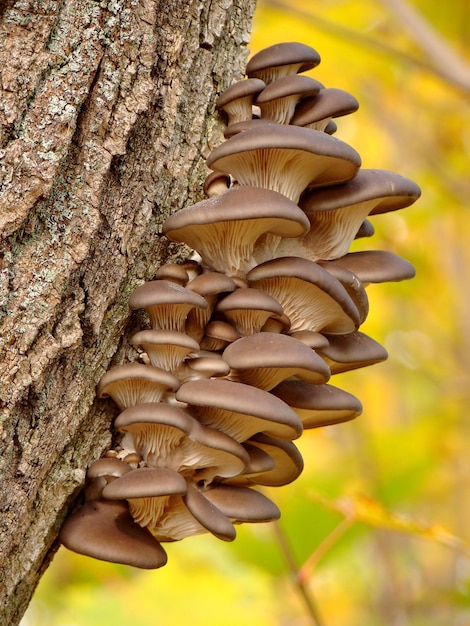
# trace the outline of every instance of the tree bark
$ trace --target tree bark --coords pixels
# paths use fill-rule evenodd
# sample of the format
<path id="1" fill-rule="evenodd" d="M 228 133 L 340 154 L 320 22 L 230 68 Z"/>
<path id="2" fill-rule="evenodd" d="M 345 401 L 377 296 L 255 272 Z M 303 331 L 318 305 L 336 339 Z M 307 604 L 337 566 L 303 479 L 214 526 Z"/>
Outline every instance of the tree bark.
<path id="1" fill-rule="evenodd" d="M 221 140 L 220 126 L 213 113 L 216 95 L 242 74 L 255 0 L 24 0 L 0 2 L 0 62 L 2 67 L 0 113 L 0 226 L 1 240 L 0 277 L 0 573 L 0 623 L 18 624 L 37 583 L 55 551 L 57 533 L 68 510 L 76 505 L 88 465 L 112 445 L 111 423 L 116 411 L 110 402 L 95 400 L 95 386 L 109 366 L 133 358 L 126 337 L 144 324 L 138 315 L 130 315 L 126 300 L 141 282 L 151 279 L 161 264 L 181 258 L 185 251 L 161 237 L 161 225 L 169 214 L 202 198 L 202 179 L 207 172 L 203 157 Z"/>

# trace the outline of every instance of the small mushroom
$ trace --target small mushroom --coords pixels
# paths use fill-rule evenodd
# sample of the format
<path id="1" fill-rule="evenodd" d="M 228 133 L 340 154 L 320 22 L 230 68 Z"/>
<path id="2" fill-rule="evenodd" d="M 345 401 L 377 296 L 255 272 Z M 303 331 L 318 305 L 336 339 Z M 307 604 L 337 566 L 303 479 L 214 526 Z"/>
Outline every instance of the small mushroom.
<path id="1" fill-rule="evenodd" d="M 234 523 L 242 523 L 246 522 L 253 523 L 267 522 L 279 519 L 280 512 L 277 506 L 267 497 L 254 489 L 245 486 L 241 486 L 224 484 L 212 485 L 204 492 L 205 498 L 218 510 Z"/>
<path id="2" fill-rule="evenodd" d="M 307 382 L 298 380 L 286 380 L 270 391 L 289 405 L 297 414 L 301 420 L 305 430 L 350 421 L 362 413 L 362 406 L 359 400 L 351 394 L 341 389 L 328 384 L 322 385 L 313 385 Z"/>
<path id="3" fill-rule="evenodd" d="M 132 363 L 113 367 L 101 377 L 97 389 L 97 394 L 99 398 L 111 397 L 118 406 L 122 409 L 136 404 L 148 402 L 159 402 L 168 390 L 175 391 L 180 384 L 177 378 L 165 370 L 147 365 Z"/>
<path id="4" fill-rule="evenodd" d="M 229 345 L 223 353 L 223 358 L 232 369 L 231 379 L 268 391 L 287 378 L 295 376 L 315 384 L 323 384 L 330 378 L 330 371 L 324 360 L 313 350 L 303 343 L 289 336 L 276 333 L 261 332 L 244 337 Z"/>
<path id="5" fill-rule="evenodd" d="M 209 198 L 215 196 L 220 195 L 228 190 L 231 186 L 231 178 L 229 175 L 222 172 L 211 172 L 206 178 L 204 182 L 204 192 Z"/>
<path id="6" fill-rule="evenodd" d="M 152 328 L 159 330 L 173 330 L 179 332 L 184 332 L 185 321 L 190 310 L 195 307 L 206 309 L 207 304 L 204 298 L 198 294 L 177 284 L 164 280 L 157 280 L 145 283 L 136 289 L 130 296 L 129 305 L 132 310 L 143 309 L 147 311 Z"/>
<path id="7" fill-rule="evenodd" d="M 252 288 L 240 288 L 219 301 L 216 307 L 216 311 L 223 314 L 225 317 L 235 329 L 239 336 L 246 336 L 260 332 L 265 325 L 268 319 L 274 316 L 281 316 L 283 313 L 283 308 L 276 299 L 261 290 Z"/>
<path id="8" fill-rule="evenodd" d="M 355 112 L 359 108 L 359 104 L 356 98 L 344 90 L 333 88 L 327 88 L 319 91 L 317 94 L 305 99 L 298 104 L 292 117 L 291 124 L 310 128 L 317 130 L 324 131 L 331 119 L 349 114 Z"/>
<path id="9" fill-rule="evenodd" d="M 293 42 L 286 42 L 267 47 L 252 56 L 246 67 L 246 75 L 251 78 L 256 77 L 268 84 L 283 76 L 304 72 L 317 66 L 320 62 L 320 55 L 311 47 L 301 43 Z"/>
<path id="10" fill-rule="evenodd" d="M 216 102 L 216 110 L 224 110 L 228 117 L 228 125 L 242 121 L 252 119 L 252 107 L 255 97 L 267 86 L 264 82 L 257 78 L 251 78 L 238 81 L 233 84 L 220 95 Z"/>
<path id="11" fill-rule="evenodd" d="M 243 442 L 259 432 L 265 432 L 270 435 L 284 439 L 294 439 L 300 436 L 302 430 L 300 421 L 295 413 L 285 404 L 267 392 L 245 384 L 224 380 L 209 379 L 189 382 L 181 385 L 176 396 L 177 401 L 188 403 L 187 411 L 203 424 L 226 433 L 239 442 Z"/>
<path id="12" fill-rule="evenodd" d="M 174 283 L 184 287 L 184 285 L 189 281 L 189 276 L 186 270 L 181 265 L 168 263 L 164 265 L 158 269 L 155 275 L 155 279 L 160 280 L 167 280 Z"/>
<path id="13" fill-rule="evenodd" d="M 156 569 L 165 565 L 167 561 L 167 555 L 159 543 L 148 531 L 137 524 L 133 519 L 125 502 L 119 501 L 110 501 L 97 500 L 87 503 L 78 511 L 68 518 L 63 525 L 59 534 L 59 540 L 67 548 L 77 553 L 110 562 L 123 564 L 145 569 Z"/>
<path id="14" fill-rule="evenodd" d="M 344 372 L 378 363 L 387 359 L 388 355 L 384 347 L 370 337 L 359 331 L 343 335 L 327 335 L 329 343 L 327 347 L 318 350 L 329 366 L 332 374 Z"/>
<path id="15" fill-rule="evenodd" d="M 353 272 L 364 285 L 371 283 L 379 283 L 391 281 L 398 281 L 410 279 L 414 277 L 416 272 L 412 264 L 399 256 L 391 252 L 382 250 L 369 250 L 349 253 L 338 259 L 327 264 L 323 264 L 326 269 L 332 264 L 342 266 Z"/>
<path id="16" fill-rule="evenodd" d="M 183 361 L 188 355 L 197 353 L 199 350 L 199 343 L 186 334 L 175 331 L 150 329 L 137 332 L 131 339 L 131 344 L 137 347 L 141 347 L 147 354 L 152 366 L 163 369 L 175 374 Z"/>
<path id="17" fill-rule="evenodd" d="M 255 103 L 260 107 L 261 113 L 261 117 L 280 124 L 289 124 L 299 101 L 308 96 L 316 95 L 323 87 L 321 83 L 308 76 L 294 74 L 280 78 L 271 83 L 258 94 Z"/>
<path id="18" fill-rule="evenodd" d="M 280 303 L 291 322 L 291 333 L 302 330 L 318 331 L 332 333 L 344 333 L 356 331 L 360 322 L 360 314 L 355 304 L 341 283 L 328 272 L 317 264 L 306 259 L 298 257 L 282 257 L 260 264 L 246 275 L 251 286 L 267 293 Z"/>
<path id="19" fill-rule="evenodd" d="M 226 346 L 240 337 L 239 333 L 235 329 L 231 324 L 222 320 L 212 320 L 206 325 L 205 332 L 203 339 L 201 341 L 201 347 L 203 350 L 214 351 L 224 350 Z"/>

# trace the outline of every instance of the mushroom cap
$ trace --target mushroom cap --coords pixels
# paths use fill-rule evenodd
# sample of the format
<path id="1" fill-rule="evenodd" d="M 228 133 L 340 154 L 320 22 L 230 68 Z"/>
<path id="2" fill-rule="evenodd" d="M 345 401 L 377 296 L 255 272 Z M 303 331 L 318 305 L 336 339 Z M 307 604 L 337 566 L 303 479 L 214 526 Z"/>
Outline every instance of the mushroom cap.
<path id="1" fill-rule="evenodd" d="M 252 261 L 252 250 L 257 239 L 264 233 L 271 233 L 285 237 L 295 237 L 305 233 L 309 226 L 304 213 L 286 197 L 269 189 L 245 187 L 234 187 L 223 194 L 202 201 L 194 205 L 183 209 L 169 217 L 163 225 L 163 233 L 173 241 L 184 242 L 199 253 L 207 267 L 228 275 L 242 275 L 256 263 Z"/>
<path id="2" fill-rule="evenodd" d="M 231 324 L 222 320 L 212 320 L 207 325 L 205 329 L 205 334 L 201 342 L 201 348 L 205 350 L 209 350 L 213 351 L 222 350 L 230 343 L 241 337 L 239 334 Z"/>
<path id="3" fill-rule="evenodd" d="M 326 88 L 321 90 L 316 94 L 304 100 L 297 105 L 296 109 L 291 121 L 293 125 L 304 126 L 317 123 L 323 120 L 343 116 L 355 112 L 359 107 L 359 103 L 356 98 L 344 90 L 335 88 Z"/>
<path id="4" fill-rule="evenodd" d="M 214 476 L 232 476 L 240 473 L 249 461 L 249 457 L 243 446 L 224 433 L 204 426 L 181 408 L 165 403 L 149 403 L 129 407 L 116 418 L 115 425 L 119 431 L 130 433 L 137 449 L 151 467 L 161 467 L 188 474 L 199 473 L 199 479 L 208 478 L 207 468 L 212 468 L 211 480 Z"/>
<path id="5" fill-rule="evenodd" d="M 152 366 L 134 363 L 113 366 L 101 377 L 97 389 L 97 397 L 102 398 L 111 397 L 121 409 L 141 402 L 158 402 L 168 390 L 175 391 L 180 384 L 177 378 L 165 370 Z"/>
<path id="6" fill-rule="evenodd" d="M 262 91 L 266 86 L 265 82 L 257 78 L 250 78 L 238 81 L 233 84 L 220 95 L 216 102 L 216 110 L 224 109 L 227 114 L 229 124 L 247 119 L 251 119 L 252 115 L 252 104 L 258 93 Z"/>
<path id="7" fill-rule="evenodd" d="M 273 123 L 271 120 L 264 118 L 252 118 L 254 119 L 245 120 L 233 123 L 226 127 L 224 131 L 224 138 L 229 139 L 235 135 L 246 130 L 264 126 Z"/>
<path id="8" fill-rule="evenodd" d="M 144 283 L 131 294 L 129 301 L 129 305 L 132 310 L 145 308 L 148 313 L 151 325 L 155 329 L 163 329 L 180 331 L 184 330 L 184 323 L 189 311 L 195 307 L 206 309 L 208 304 L 203 297 L 191 290 L 166 280 L 158 280 Z"/>
<path id="9" fill-rule="evenodd" d="M 356 275 L 361 282 L 365 284 L 374 283 L 379 283 L 391 281 L 399 281 L 413 278 L 416 274 L 415 269 L 411 263 L 391 252 L 382 250 L 370 250 L 365 251 L 349 253 L 338 259 L 329 263 L 343 266 Z M 330 265 L 323 264 L 328 269 Z"/>
<path id="10" fill-rule="evenodd" d="M 82 508 L 66 520 L 61 529 L 59 539 L 63 545 L 74 552 L 102 560 L 147 569 L 156 569 L 166 564 L 167 556 L 162 547 L 148 531 L 140 526 L 133 520 L 126 503 L 119 501 L 111 501 L 95 500 L 85 504 Z"/>
<path id="11" fill-rule="evenodd" d="M 250 335 L 261 330 L 271 316 L 283 316 L 283 309 L 277 300 L 260 289 L 248 288 L 240 288 L 228 295 L 219 301 L 216 307 L 216 311 L 223 313 L 233 326 L 239 335 Z"/>
<path id="12" fill-rule="evenodd" d="M 104 477 L 108 479 L 108 481 L 121 476 L 131 470 L 131 468 L 129 464 L 117 458 L 102 457 L 91 464 L 87 471 L 87 478 L 92 479 L 100 477 Z"/>
<path id="13" fill-rule="evenodd" d="M 227 541 L 232 541 L 236 535 L 236 531 L 227 515 L 216 506 L 206 495 L 210 489 L 202 493 L 195 487 L 188 483 L 187 493 L 183 496 L 183 500 L 190 512 L 201 525 L 218 538 Z"/>
<path id="14" fill-rule="evenodd" d="M 327 335 L 329 346 L 318 350 L 330 368 L 332 374 L 339 373 L 368 366 L 386 360 L 388 356 L 387 352 L 383 346 L 370 337 L 359 331 L 342 335 Z"/>
<path id="15" fill-rule="evenodd" d="M 211 427 L 221 430 L 240 442 L 245 441 L 256 433 L 263 432 L 282 439 L 294 439 L 300 436 L 302 430 L 300 421 L 295 413 L 285 404 L 267 392 L 245 384 L 224 380 L 209 379 L 205 380 L 192 381 L 181 385 L 176 396 L 178 401 L 187 403 L 189 413 L 193 414 L 200 422 Z"/>
<path id="16" fill-rule="evenodd" d="M 280 518 L 280 512 L 277 506 L 268 498 L 259 492 L 246 486 L 240 486 L 225 484 L 211 485 L 204 493 L 205 498 L 222 513 L 235 523 L 242 523 L 247 522 L 252 523 L 273 521 Z"/>
<path id="17" fill-rule="evenodd" d="M 293 442 L 276 438 L 260 433 L 249 439 L 244 445 L 256 448 L 260 451 L 268 455 L 273 461 L 273 467 L 265 469 L 261 469 L 257 472 L 253 471 L 246 475 L 244 474 L 225 480 L 224 483 L 233 484 L 257 484 L 265 486 L 283 486 L 292 482 L 297 479 L 303 470 L 304 465 L 302 457 L 299 451 Z"/>
<path id="18" fill-rule="evenodd" d="M 230 367 L 228 365 L 221 357 L 218 353 L 208 352 L 206 353 L 202 352 L 192 358 L 186 359 L 184 364 L 185 368 L 184 371 L 180 371 L 178 375 L 181 381 L 187 382 L 190 380 L 215 377 L 222 377 L 228 375 L 230 371 Z"/>
<path id="19" fill-rule="evenodd" d="M 287 335 L 267 332 L 261 332 L 244 337 L 230 344 L 223 353 L 223 358 L 235 372 L 233 377 L 242 382 L 264 390 L 269 390 L 292 375 L 316 384 L 323 384 L 330 378 L 330 371 L 324 360 L 312 349 L 303 343 Z"/>
<path id="20" fill-rule="evenodd" d="M 220 195 L 226 191 L 231 187 L 231 176 L 222 172 L 211 172 L 205 179 L 203 188 L 205 193 L 208 197 L 212 197 L 216 195 Z"/>
<path id="21" fill-rule="evenodd" d="M 286 380 L 270 391 L 289 405 L 297 414 L 301 420 L 305 429 L 321 427 L 351 420 L 361 414 L 362 406 L 359 400 L 351 394 L 339 388 L 329 385 L 313 385 L 307 382 L 298 380 Z"/>
<path id="22" fill-rule="evenodd" d="M 323 132 L 302 127 L 272 123 L 259 125 L 237 133 L 211 151 L 206 163 L 211 169 L 230 173 L 242 186 L 263 187 L 279 192 L 297 203 L 301 194 L 306 187 L 330 185 L 347 181 L 355 175 L 361 163 L 360 155 L 347 144 Z"/>
<path id="23" fill-rule="evenodd" d="M 186 334 L 175 331 L 150 329 L 141 331 L 133 335 L 130 342 L 136 347 L 141 347 L 147 354 L 152 366 L 175 372 L 178 368 L 185 357 L 192 353 L 197 353 L 199 350 L 199 344 L 193 339 Z"/>
<path id="24" fill-rule="evenodd" d="M 186 480 L 177 472 L 168 468 L 161 468 L 141 467 L 134 469 L 108 484 L 103 491 L 103 497 L 108 500 L 128 500 L 140 498 L 150 498 L 173 495 L 182 494 L 186 493 Z"/>
<path id="25" fill-rule="evenodd" d="M 320 55 L 311 47 L 301 43 L 293 42 L 286 42 L 267 47 L 252 56 L 246 67 L 246 76 L 261 78 L 267 84 L 284 75 L 293 74 L 303 72 L 316 67 L 321 61 Z"/>
<path id="26" fill-rule="evenodd" d="M 303 98 L 317 94 L 323 87 L 321 83 L 308 76 L 294 74 L 282 77 L 272 82 L 259 93 L 254 103 L 260 107 L 262 118 L 266 118 L 278 123 L 289 124 L 297 103 Z"/>
<path id="27" fill-rule="evenodd" d="M 174 283 L 184 286 L 189 279 L 189 276 L 185 268 L 180 265 L 176 264 L 169 263 L 160 267 L 157 271 L 155 275 L 155 279 L 160 280 L 167 280 Z"/>
<path id="28" fill-rule="evenodd" d="M 237 287 L 234 281 L 228 276 L 220 272 L 211 271 L 200 274 L 187 284 L 187 288 L 205 297 L 234 291 Z"/>
<path id="29" fill-rule="evenodd" d="M 340 333 L 353 332 L 360 324 L 360 315 L 358 309 L 342 284 L 328 272 L 317 264 L 304 258 L 296 257 L 283 257 L 262 263 L 249 272 L 247 276 L 250 285 L 266 292 L 280 302 L 291 321 L 291 333 L 301 330 L 324 331 L 330 333 Z"/>

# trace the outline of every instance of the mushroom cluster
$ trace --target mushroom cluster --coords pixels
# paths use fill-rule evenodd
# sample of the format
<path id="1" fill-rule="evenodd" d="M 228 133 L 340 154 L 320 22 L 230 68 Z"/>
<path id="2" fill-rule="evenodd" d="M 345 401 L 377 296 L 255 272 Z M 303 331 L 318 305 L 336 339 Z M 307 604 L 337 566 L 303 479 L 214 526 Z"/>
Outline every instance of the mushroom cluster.
<path id="1" fill-rule="evenodd" d="M 61 527 L 60 540 L 69 549 L 101 559 L 146 568 L 160 568 L 167 560 L 161 544 L 208 531 L 222 540 L 234 540 L 236 523 L 272 521 L 281 515 L 276 505 L 258 489 L 262 486 L 283 486 L 298 478 L 304 464 L 294 441 L 307 429 L 348 421 L 362 413 L 359 399 L 328 382 L 331 375 L 383 361 L 387 355 L 383 347 L 359 330 L 368 313 L 367 284 L 411 278 L 415 269 L 406 261 L 386 251 L 349 252 L 353 239 L 374 234 L 370 216 L 410 206 L 421 195 L 416 183 L 389 171 L 362 169 L 358 152 L 334 136 L 336 118 L 358 109 L 357 99 L 340 89 L 328 88 L 303 73 L 321 62 L 316 50 L 300 43 L 284 43 L 266 49 L 253 56 L 246 67 L 247 78 L 234 84 L 219 97 L 217 107 L 227 118 L 226 140 L 211 152 L 206 162 L 211 171 L 204 184 L 206 199 L 169 217 L 162 228 L 168 239 L 186 244 L 197 253 L 197 259 L 162 266 L 153 280 L 136 288 L 129 300 L 131 310 L 146 310 L 150 327 L 136 333 L 130 340 L 140 353 L 138 361 L 113 367 L 99 380 L 98 397 L 111 397 L 121 411 L 113 426 L 122 435 L 117 446 L 91 465 L 87 473 L 86 504 Z"/>

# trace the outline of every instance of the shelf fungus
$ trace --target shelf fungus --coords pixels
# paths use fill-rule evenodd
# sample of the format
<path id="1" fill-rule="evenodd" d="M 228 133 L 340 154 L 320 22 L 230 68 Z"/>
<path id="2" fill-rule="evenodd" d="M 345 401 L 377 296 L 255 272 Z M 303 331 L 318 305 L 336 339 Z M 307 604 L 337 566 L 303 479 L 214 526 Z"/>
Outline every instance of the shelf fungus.
<path id="1" fill-rule="evenodd" d="M 375 215 L 407 208 L 420 197 L 419 186 L 403 176 L 382 169 L 361 169 L 361 158 L 354 148 L 332 135 L 339 129 L 333 119 L 356 112 L 359 105 L 353 95 L 302 74 L 320 64 L 320 55 L 306 44 L 292 42 L 275 45 L 255 54 L 246 67 L 246 79 L 232 85 L 217 98 L 216 109 L 228 124 L 224 141 L 208 155 L 204 199 L 171 215 L 162 226 L 167 239 L 187 244 L 196 253 L 184 262 L 163 264 L 152 280 L 140 286 L 130 295 L 129 311 L 145 310 L 149 326 L 134 333 L 130 341 L 139 354 L 134 363 L 114 365 L 98 382 L 97 397 L 114 401 L 120 411 L 114 422 L 115 447 L 89 466 L 84 492 L 85 504 L 64 522 L 59 539 L 67 548 L 95 558 L 145 568 L 160 568 L 168 559 L 162 544 L 207 532 L 227 542 L 235 539 L 237 524 L 268 522 L 281 516 L 278 507 L 262 491 L 263 487 L 282 487 L 297 479 L 305 464 L 294 442 L 305 430 L 338 424 L 357 418 L 363 409 L 359 399 L 329 382 L 334 375 L 378 363 L 388 358 L 384 347 L 360 330 L 369 313 L 367 285 L 413 278 L 414 266 L 390 251 L 367 250 L 365 241 L 373 235 Z"/>

